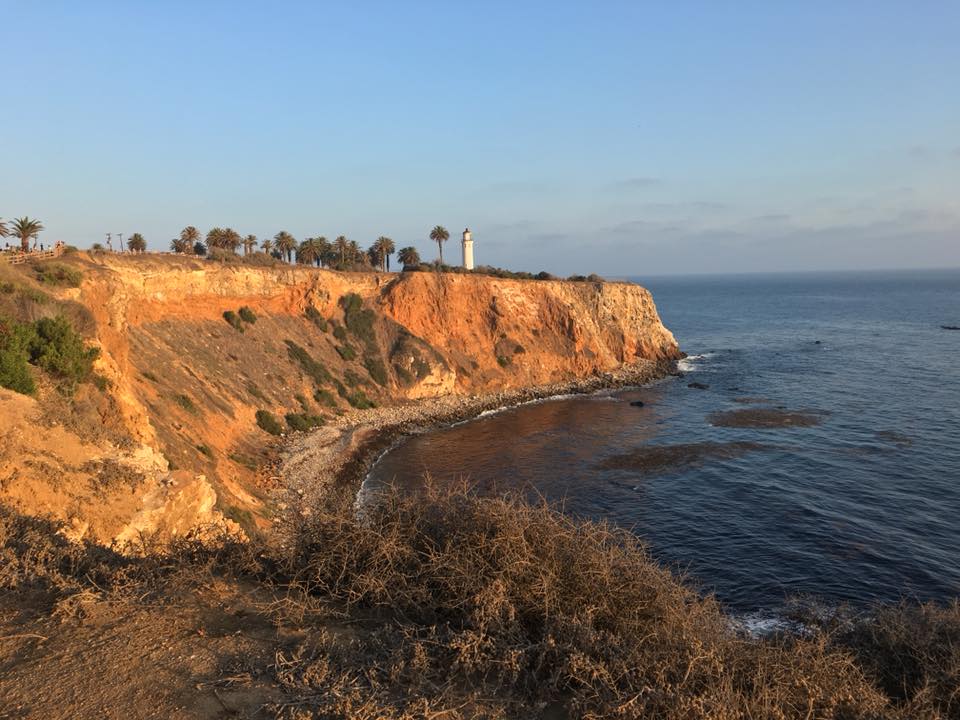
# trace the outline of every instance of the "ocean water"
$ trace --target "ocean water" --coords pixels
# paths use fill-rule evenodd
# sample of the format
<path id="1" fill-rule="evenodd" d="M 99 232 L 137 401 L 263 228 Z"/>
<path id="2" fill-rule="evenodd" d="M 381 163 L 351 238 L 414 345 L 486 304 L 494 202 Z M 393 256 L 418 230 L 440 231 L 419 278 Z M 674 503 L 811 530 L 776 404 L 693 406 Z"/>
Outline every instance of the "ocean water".
<path id="1" fill-rule="evenodd" d="M 542 495 L 575 516 L 607 519 L 632 530 L 647 542 L 653 555 L 738 613 L 775 612 L 791 597 L 806 596 L 831 604 L 846 602 L 858 607 L 905 598 L 944 601 L 960 595 L 960 331 L 943 330 L 940 325 L 960 325 L 960 270 L 885 273 L 766 275 L 636 279 L 652 291 L 662 318 L 690 357 L 680 363 L 685 375 L 644 388 L 533 403 L 410 439 L 382 458 L 366 481 L 372 488 L 389 481 L 415 488 L 428 471 L 437 483 L 469 478 L 483 493 L 516 488 Z M 731 427 L 723 413 L 762 410 L 774 427 Z"/>

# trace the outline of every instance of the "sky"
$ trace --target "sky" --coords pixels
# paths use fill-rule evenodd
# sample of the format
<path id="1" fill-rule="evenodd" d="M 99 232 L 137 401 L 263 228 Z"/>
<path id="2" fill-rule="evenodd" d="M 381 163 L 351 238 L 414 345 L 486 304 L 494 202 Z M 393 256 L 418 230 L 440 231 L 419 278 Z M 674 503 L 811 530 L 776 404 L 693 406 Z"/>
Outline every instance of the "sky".
<path id="1" fill-rule="evenodd" d="M 5 102 L 0 118 L 0 217 L 38 216 L 47 227 L 41 238 L 88 247 L 108 233 L 143 233 L 151 249 L 165 249 L 183 226 L 226 226 L 264 238 L 285 229 L 297 237 L 345 235 L 366 246 L 382 234 L 435 259 L 428 231 L 440 223 L 452 233 L 444 256 L 458 258 L 460 231 L 473 230 L 477 262 L 520 270 L 623 275 L 960 266 L 960 2 L 872 0 L 551 2 L 234 2 L 0 0 L 4 40 L 0 50 L 0 82 Z"/>

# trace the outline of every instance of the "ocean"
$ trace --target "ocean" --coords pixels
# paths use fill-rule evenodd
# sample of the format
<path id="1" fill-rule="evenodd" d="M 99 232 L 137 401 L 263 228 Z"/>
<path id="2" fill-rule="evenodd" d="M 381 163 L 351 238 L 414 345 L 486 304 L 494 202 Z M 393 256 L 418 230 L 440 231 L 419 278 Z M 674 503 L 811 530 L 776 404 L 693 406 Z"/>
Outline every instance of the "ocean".
<path id="1" fill-rule="evenodd" d="M 653 556 L 736 613 L 777 613 L 792 598 L 858 607 L 903 599 L 946 601 L 960 595 L 960 331 L 943 330 L 941 325 L 960 325 L 960 270 L 634 278 L 652 291 L 662 318 L 689 357 L 679 363 L 684 375 L 643 388 L 549 400 L 510 409 L 408 439 L 377 462 L 366 482 L 373 487 L 392 481 L 414 489 L 428 472 L 437 483 L 467 478 L 483 493 L 518 490 L 546 499 L 574 516 L 608 520 L 643 537 Z"/>

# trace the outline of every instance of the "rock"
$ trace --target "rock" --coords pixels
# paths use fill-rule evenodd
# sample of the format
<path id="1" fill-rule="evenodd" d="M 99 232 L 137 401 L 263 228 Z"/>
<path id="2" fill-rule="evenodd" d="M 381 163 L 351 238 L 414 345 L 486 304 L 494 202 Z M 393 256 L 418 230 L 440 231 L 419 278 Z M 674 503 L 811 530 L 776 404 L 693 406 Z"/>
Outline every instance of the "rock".
<path id="1" fill-rule="evenodd" d="M 637 400 L 635 401 L 630 402 L 630 406 L 637 407 L 644 407 L 645 403 L 643 401 Z"/>
<path id="2" fill-rule="evenodd" d="M 701 390 L 707 390 L 710 386 L 706 384 L 698 382 L 692 382 L 688 384 L 688 388 L 696 389 Z"/>
<path id="3" fill-rule="evenodd" d="M 941 325 L 941 328 L 945 330 L 952 330 L 956 331 L 960 330 L 960 326 L 952 325 Z"/>
<path id="4" fill-rule="evenodd" d="M 815 343 L 814 344 L 818 345 L 822 344 L 822 341 L 818 340 L 817 340 L 813 342 Z"/>

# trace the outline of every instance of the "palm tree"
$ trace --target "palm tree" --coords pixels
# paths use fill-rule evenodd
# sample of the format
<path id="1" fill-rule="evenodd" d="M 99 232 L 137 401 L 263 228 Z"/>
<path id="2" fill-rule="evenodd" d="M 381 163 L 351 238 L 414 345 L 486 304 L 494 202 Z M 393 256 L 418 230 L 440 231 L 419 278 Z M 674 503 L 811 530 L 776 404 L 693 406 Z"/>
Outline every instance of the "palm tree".
<path id="1" fill-rule="evenodd" d="M 333 252 L 331 243 L 327 240 L 325 236 L 318 236 L 315 240 L 318 251 L 318 264 L 322 266 L 328 266 L 332 263 Z"/>
<path id="2" fill-rule="evenodd" d="M 275 246 L 282 254 L 285 254 L 288 263 L 291 262 L 293 253 L 297 247 L 297 242 L 291 234 L 285 231 L 281 231 L 274 236 Z"/>
<path id="3" fill-rule="evenodd" d="M 270 255 L 273 249 L 274 244 L 272 239 L 266 237 L 261 243 L 261 248 L 266 255 Z"/>
<path id="4" fill-rule="evenodd" d="M 258 242 L 256 236 L 249 233 L 243 240 L 244 255 L 246 255 L 253 251 L 256 247 Z"/>
<path id="5" fill-rule="evenodd" d="M 29 241 L 33 238 L 35 246 L 39 232 L 45 228 L 39 220 L 24 217 L 13 221 L 11 235 L 20 239 L 21 243 L 21 249 L 24 253 L 29 251 Z"/>
<path id="6" fill-rule="evenodd" d="M 402 266 L 416 266 L 420 264 L 421 260 L 417 250 L 411 246 L 399 249 L 398 256 L 398 260 Z"/>
<path id="7" fill-rule="evenodd" d="M 7 237 L 8 235 L 8 230 L 5 223 L 3 221 L 0 217 L 0 238 Z"/>
<path id="8" fill-rule="evenodd" d="M 380 236 L 377 241 L 384 261 L 383 268 L 386 272 L 390 270 L 390 255 L 395 252 L 395 245 L 391 238 L 384 236 Z"/>
<path id="9" fill-rule="evenodd" d="M 186 254 L 194 254 L 194 245 L 200 241 L 200 234 L 196 227 L 192 226 L 187 226 L 181 232 L 178 238 L 171 241 L 171 250 L 177 253 Z"/>
<path id="10" fill-rule="evenodd" d="M 128 249 L 132 252 L 142 253 L 146 250 L 147 244 L 141 233 L 133 233 L 128 239 L 127 243 Z"/>
<path id="11" fill-rule="evenodd" d="M 333 249 L 339 256 L 339 261 L 342 266 L 346 261 L 346 255 L 349 248 L 349 243 L 345 236 L 342 235 L 337 237 L 333 243 Z"/>
<path id="12" fill-rule="evenodd" d="M 222 247 L 224 235 L 224 230 L 218 226 L 209 230 L 206 236 L 206 244 L 210 249 Z"/>
<path id="13" fill-rule="evenodd" d="M 449 239 L 449 233 L 443 226 L 438 225 L 434 227 L 429 236 L 431 240 L 437 242 L 440 256 L 440 265 L 443 266 L 442 244 Z"/>
<path id="14" fill-rule="evenodd" d="M 313 238 L 308 238 L 301 242 L 296 252 L 296 258 L 298 263 L 311 265 L 315 264 L 319 264 L 321 249 L 317 239 Z"/>
<path id="15" fill-rule="evenodd" d="M 347 249 L 347 256 L 351 264 L 353 264 L 364 261 L 365 255 L 356 241 L 349 241 Z"/>
<path id="16" fill-rule="evenodd" d="M 381 270 L 383 270 L 384 262 L 384 255 L 382 247 L 377 240 L 367 251 L 367 255 L 372 266 Z"/>
<path id="17" fill-rule="evenodd" d="M 223 231 L 222 240 L 222 247 L 231 252 L 236 253 L 237 249 L 242 243 L 242 239 L 239 233 L 235 230 L 231 228 L 227 228 Z"/>

